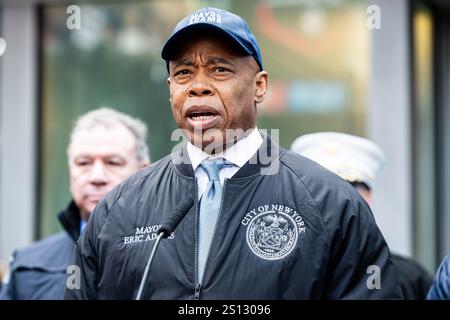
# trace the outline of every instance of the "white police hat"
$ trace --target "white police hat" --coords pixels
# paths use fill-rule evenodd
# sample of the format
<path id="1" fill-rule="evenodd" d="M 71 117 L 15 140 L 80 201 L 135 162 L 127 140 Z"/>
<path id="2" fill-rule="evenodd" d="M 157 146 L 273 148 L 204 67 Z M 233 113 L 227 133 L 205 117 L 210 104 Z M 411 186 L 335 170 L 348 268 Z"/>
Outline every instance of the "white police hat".
<path id="1" fill-rule="evenodd" d="M 367 139 L 347 134 L 334 132 L 320 132 L 318 133 L 308 134 L 298 137 L 293 143 L 291 147 L 291 151 L 298 153 L 316 162 L 350 182 L 362 182 L 372 189 L 377 171 L 385 160 L 382 150 L 375 144 Z"/>

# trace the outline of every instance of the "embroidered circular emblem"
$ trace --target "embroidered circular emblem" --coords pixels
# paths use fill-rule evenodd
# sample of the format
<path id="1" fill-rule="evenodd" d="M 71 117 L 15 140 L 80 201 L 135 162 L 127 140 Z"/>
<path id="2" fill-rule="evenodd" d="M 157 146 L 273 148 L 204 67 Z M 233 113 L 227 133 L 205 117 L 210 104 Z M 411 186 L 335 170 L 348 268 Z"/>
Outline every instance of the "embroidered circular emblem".
<path id="1" fill-rule="evenodd" d="M 294 219 L 289 215 L 283 212 L 267 211 L 254 216 L 247 227 L 246 238 L 248 244 L 253 253 L 264 259 L 271 260 L 277 260 L 285 257 L 292 251 L 296 244 L 298 239 L 298 231 Z"/>

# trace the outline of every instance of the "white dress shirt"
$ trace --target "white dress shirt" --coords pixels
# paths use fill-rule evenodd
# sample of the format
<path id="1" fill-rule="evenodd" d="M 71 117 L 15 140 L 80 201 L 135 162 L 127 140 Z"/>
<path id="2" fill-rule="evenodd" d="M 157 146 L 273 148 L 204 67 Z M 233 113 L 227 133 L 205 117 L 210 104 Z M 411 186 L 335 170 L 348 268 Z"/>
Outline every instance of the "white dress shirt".
<path id="1" fill-rule="evenodd" d="M 197 180 L 198 194 L 198 199 L 200 199 L 207 186 L 209 179 L 206 173 L 200 165 L 206 158 L 223 158 L 235 165 L 233 166 L 226 166 L 220 170 L 219 174 L 220 182 L 223 185 L 225 179 L 230 178 L 257 152 L 263 141 L 262 137 L 257 128 L 255 127 L 251 133 L 245 137 L 239 140 L 233 145 L 229 147 L 221 153 L 212 156 L 189 142 L 187 144 L 187 151 Z"/>

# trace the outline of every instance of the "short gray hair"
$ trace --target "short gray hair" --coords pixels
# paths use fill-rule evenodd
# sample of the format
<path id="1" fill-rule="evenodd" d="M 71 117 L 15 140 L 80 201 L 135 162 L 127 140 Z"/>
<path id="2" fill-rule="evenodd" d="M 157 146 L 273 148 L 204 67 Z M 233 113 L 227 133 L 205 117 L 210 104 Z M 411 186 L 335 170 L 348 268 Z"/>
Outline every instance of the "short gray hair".
<path id="1" fill-rule="evenodd" d="M 98 125 L 101 125 L 107 128 L 110 128 L 118 125 L 122 125 L 131 132 L 136 142 L 136 153 L 139 161 L 150 161 L 149 149 L 146 142 L 147 134 L 147 127 L 144 122 L 137 118 L 134 118 L 126 114 L 107 107 L 102 107 L 95 110 L 88 112 L 77 119 L 71 133 L 69 145 L 67 151 L 67 153 L 77 132 L 84 129 L 90 129 Z"/>

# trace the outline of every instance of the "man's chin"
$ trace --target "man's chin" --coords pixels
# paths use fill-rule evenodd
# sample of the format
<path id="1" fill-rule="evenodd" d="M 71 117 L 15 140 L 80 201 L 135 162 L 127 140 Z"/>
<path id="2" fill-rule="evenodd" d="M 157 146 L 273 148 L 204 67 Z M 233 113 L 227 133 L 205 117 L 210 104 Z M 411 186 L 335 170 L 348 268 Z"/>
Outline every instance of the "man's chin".
<path id="1" fill-rule="evenodd" d="M 207 129 L 209 130 L 201 131 L 197 130 L 194 132 L 190 132 L 190 141 L 193 145 L 207 153 L 214 154 L 222 152 L 224 148 L 225 143 L 225 138 L 222 131 L 219 129 Z"/>
<path id="2" fill-rule="evenodd" d="M 80 208 L 80 216 L 82 220 L 87 221 L 88 221 L 91 215 L 91 214 L 94 210 L 95 206 L 92 206 L 88 205 L 90 206 L 85 206 L 82 208 Z"/>
<path id="3" fill-rule="evenodd" d="M 99 201 L 100 200 L 96 200 L 94 201 L 89 201 L 89 203 L 86 207 L 85 205 L 85 211 L 89 213 L 93 212 L 95 208 Z"/>

